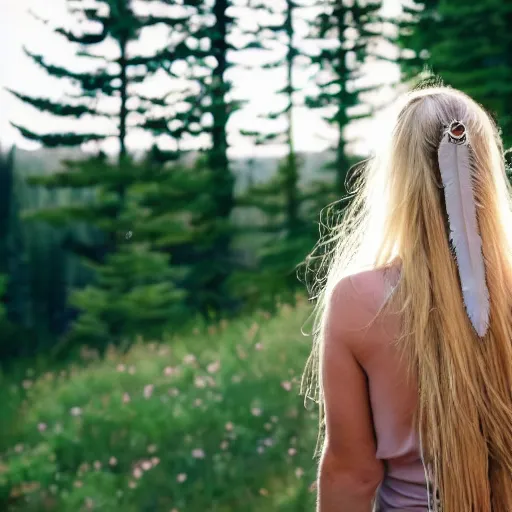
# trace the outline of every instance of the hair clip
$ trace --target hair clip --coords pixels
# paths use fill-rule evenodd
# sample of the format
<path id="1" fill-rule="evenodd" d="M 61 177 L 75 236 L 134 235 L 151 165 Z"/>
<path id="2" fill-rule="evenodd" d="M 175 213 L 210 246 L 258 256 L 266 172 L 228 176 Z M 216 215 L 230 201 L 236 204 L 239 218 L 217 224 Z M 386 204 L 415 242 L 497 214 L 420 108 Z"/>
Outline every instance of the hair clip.
<path id="1" fill-rule="evenodd" d="M 448 133 L 449 137 L 451 143 L 458 144 L 466 144 L 467 140 L 466 126 L 460 121 L 455 120 L 450 123 L 446 133 Z"/>

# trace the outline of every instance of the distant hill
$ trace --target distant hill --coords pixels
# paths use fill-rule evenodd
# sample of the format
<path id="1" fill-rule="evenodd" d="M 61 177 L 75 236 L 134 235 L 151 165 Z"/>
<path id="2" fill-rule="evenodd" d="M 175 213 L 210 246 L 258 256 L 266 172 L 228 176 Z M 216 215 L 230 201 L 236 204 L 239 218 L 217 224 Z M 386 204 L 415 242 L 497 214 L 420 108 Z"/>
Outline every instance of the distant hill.
<path id="1" fill-rule="evenodd" d="M 38 173 L 46 174 L 55 172 L 62 168 L 60 162 L 67 159 L 77 159 L 84 158 L 87 154 L 76 148 L 70 148 L 48 149 L 44 148 L 33 151 L 29 151 L 21 149 L 16 149 L 15 156 L 15 166 L 17 170 L 27 174 Z M 237 191 L 244 190 L 251 182 L 260 183 L 269 180 L 277 170 L 280 159 L 275 157 L 259 157 L 254 159 L 246 158 L 238 158 L 231 161 L 232 169 L 237 179 Z M 322 167 L 332 158 L 332 154 L 326 151 L 317 153 L 305 153 L 300 155 L 303 161 L 303 165 L 301 169 L 301 181 L 305 184 L 322 176 Z M 193 154 L 188 158 L 194 158 Z"/>

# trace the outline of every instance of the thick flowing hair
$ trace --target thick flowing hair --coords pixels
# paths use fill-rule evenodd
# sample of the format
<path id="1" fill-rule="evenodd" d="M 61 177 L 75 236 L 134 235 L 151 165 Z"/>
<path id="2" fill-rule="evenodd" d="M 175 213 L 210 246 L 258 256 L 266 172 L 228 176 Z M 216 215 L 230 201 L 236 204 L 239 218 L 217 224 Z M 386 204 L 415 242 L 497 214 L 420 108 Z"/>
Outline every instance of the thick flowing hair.
<path id="1" fill-rule="evenodd" d="M 345 276 L 366 268 L 389 268 L 399 260 L 401 269 L 398 281 L 378 314 L 397 312 L 401 315 L 401 332 L 396 342 L 420 390 L 415 420 L 421 440 L 423 459 L 441 503 L 433 508 L 445 512 L 512 512 L 512 225 L 511 190 L 506 174 L 503 147 L 497 127 L 485 110 L 464 93 L 447 87 L 430 87 L 408 93 L 399 104 L 396 119 L 384 150 L 368 162 L 356 180 L 354 196 L 339 222 L 320 241 L 308 261 L 318 258 L 313 333 L 313 348 L 302 382 L 302 393 L 320 403 L 321 426 L 323 422 L 323 394 L 319 377 L 326 306 L 336 283 Z M 465 310 L 454 252 L 449 239 L 449 230 L 437 154 L 443 130 L 454 119 L 466 124 L 473 155 L 475 200 L 490 299 L 490 325 L 484 339 L 475 334 Z"/>

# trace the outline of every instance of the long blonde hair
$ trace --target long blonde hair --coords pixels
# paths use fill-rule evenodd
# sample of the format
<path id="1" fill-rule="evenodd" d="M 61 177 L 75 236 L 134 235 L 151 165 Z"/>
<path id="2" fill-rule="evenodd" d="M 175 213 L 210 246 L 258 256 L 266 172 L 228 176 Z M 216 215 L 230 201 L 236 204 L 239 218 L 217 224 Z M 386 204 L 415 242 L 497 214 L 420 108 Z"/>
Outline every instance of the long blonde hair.
<path id="1" fill-rule="evenodd" d="M 512 213 L 509 182 L 506 176 L 502 143 L 496 126 L 484 109 L 465 94 L 447 87 L 432 87 L 414 91 L 405 96 L 385 150 L 370 161 L 356 181 L 356 192 L 341 221 L 320 242 L 309 260 L 320 254 L 321 263 L 317 283 L 313 349 L 303 379 L 303 393 L 322 404 L 322 390 L 318 376 L 326 305 L 335 284 L 346 275 L 363 268 L 383 268 L 400 259 L 401 269 L 399 280 L 379 315 L 392 309 L 401 313 L 402 327 L 397 343 L 419 388 L 416 424 L 421 436 L 425 466 L 431 469 L 443 512 L 512 512 Z M 443 127 L 455 119 L 464 121 L 470 136 L 475 168 L 474 187 L 491 306 L 489 331 L 482 340 L 475 334 L 464 308 L 456 263 L 449 242 L 446 211 L 437 155 Z"/>

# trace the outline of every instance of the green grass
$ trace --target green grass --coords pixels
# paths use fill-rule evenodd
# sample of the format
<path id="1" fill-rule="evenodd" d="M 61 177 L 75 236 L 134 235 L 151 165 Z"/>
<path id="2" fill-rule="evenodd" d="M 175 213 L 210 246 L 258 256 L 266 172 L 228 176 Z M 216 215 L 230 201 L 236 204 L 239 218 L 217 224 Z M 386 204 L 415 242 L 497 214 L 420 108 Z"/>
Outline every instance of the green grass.
<path id="1" fill-rule="evenodd" d="M 0 510 L 28 512 L 98 510 L 110 512 L 289 511 L 313 510 L 314 497 L 311 486 L 315 476 L 315 462 L 312 457 L 316 438 L 316 413 L 305 410 L 298 386 L 312 339 L 302 336 L 301 329 L 311 309 L 302 302 L 296 309 L 282 307 L 276 317 L 261 313 L 216 327 L 198 328 L 188 336 L 173 341 L 137 345 L 124 355 L 110 349 L 103 360 L 87 358 L 60 371 L 24 376 L 21 382 L 11 382 L 7 387 L 17 406 L 8 425 L 4 425 L 9 444 L 0 455 Z"/>

